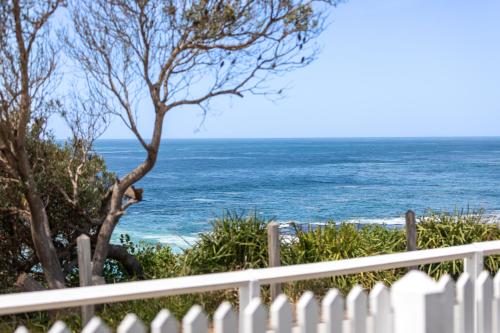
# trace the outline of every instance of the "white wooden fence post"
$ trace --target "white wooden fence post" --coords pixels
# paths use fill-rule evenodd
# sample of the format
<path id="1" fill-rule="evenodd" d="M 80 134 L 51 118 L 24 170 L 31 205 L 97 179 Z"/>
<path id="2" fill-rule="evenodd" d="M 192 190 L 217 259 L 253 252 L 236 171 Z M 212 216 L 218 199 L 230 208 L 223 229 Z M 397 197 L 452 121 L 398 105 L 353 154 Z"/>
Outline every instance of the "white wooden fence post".
<path id="1" fill-rule="evenodd" d="M 492 333 L 492 313 L 493 291 L 493 283 L 491 278 L 489 272 L 483 271 L 479 277 L 476 282 L 476 309 L 477 321 L 476 319 L 478 333 Z"/>
<path id="2" fill-rule="evenodd" d="M 77 251 L 78 259 L 79 277 L 79 281 L 80 287 L 88 286 L 92 285 L 92 279 L 91 256 L 91 244 L 90 239 L 87 235 L 83 234 L 77 238 Z M 82 327 L 86 325 L 94 315 L 94 305 L 86 305 L 81 307 Z"/>
<path id="3" fill-rule="evenodd" d="M 214 315 L 214 333 L 233 333 L 237 332 L 237 322 L 236 317 L 229 302 L 223 302 L 216 311 Z"/>
<path id="4" fill-rule="evenodd" d="M 207 318 L 202 309 L 199 305 L 194 305 L 188 312 L 184 317 L 182 323 L 183 329 L 183 333 L 207 333 L 208 329 L 208 322 Z"/>
<path id="5" fill-rule="evenodd" d="M 319 312 L 318 305 L 312 292 L 306 291 L 301 297 L 297 305 L 297 321 L 299 328 L 299 333 L 317 333 L 318 329 L 319 317 Z"/>
<path id="6" fill-rule="evenodd" d="M 159 312 L 154 319 L 151 324 L 151 333 L 178 333 L 178 327 L 179 329 L 178 323 L 176 319 L 169 311 L 164 309 Z"/>
<path id="7" fill-rule="evenodd" d="M 291 306 L 286 295 L 280 294 L 273 303 L 270 308 L 271 326 L 273 333 L 292 333 L 292 311 Z"/>
<path id="8" fill-rule="evenodd" d="M 325 328 L 323 333 L 342 333 L 343 328 L 344 312 L 344 301 L 342 296 L 337 289 L 330 289 L 323 299 L 322 304 L 322 319 Z"/>
<path id="9" fill-rule="evenodd" d="M 401 279 L 392 285 L 391 292 L 391 301 L 394 313 L 394 333 L 442 333 L 442 296 L 443 292 L 436 282 L 423 272 L 414 270 L 409 272 Z"/>
<path id="10" fill-rule="evenodd" d="M 371 292 L 369 296 L 369 307 L 372 320 L 372 333 L 392 333 L 392 318 L 391 313 L 390 294 L 388 289 L 383 283 L 379 282 L 374 287 Z"/>
<path id="11" fill-rule="evenodd" d="M 474 305 L 475 301 L 473 297 L 474 297 L 474 285 L 468 273 L 464 272 L 457 281 L 456 286 L 456 291 L 457 305 L 455 313 L 455 333 L 465 333 L 474 332 Z"/>
<path id="12" fill-rule="evenodd" d="M 493 281 L 494 289 L 494 294 L 493 313 L 493 332 L 496 333 L 500 333 L 500 270 L 496 275 Z"/>
<path id="13" fill-rule="evenodd" d="M 243 332 L 244 322 L 245 318 L 244 314 L 245 310 L 254 298 L 260 298 L 260 286 L 259 281 L 251 278 L 246 286 L 239 287 L 239 328 L 240 332 Z M 248 274 L 252 275 L 252 270 L 247 270 Z"/>
<path id="14" fill-rule="evenodd" d="M 347 306 L 347 311 L 349 326 L 349 333 L 366 333 L 367 312 L 368 312 L 367 296 L 361 286 L 357 285 L 349 292 L 346 300 Z"/>

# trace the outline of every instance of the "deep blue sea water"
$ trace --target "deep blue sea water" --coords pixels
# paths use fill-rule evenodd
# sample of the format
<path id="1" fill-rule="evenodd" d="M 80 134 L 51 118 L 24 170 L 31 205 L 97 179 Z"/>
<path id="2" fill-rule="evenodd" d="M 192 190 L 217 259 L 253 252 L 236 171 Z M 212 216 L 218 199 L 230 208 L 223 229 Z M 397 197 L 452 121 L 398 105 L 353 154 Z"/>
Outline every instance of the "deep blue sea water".
<path id="1" fill-rule="evenodd" d="M 500 138 L 427 138 L 423 139 L 272 139 L 204 140 L 167 140 L 163 142 L 156 167 L 137 185 L 145 190 L 144 201 L 128 210 L 116 230 L 115 239 L 121 233 L 129 233 L 133 239 L 157 241 L 176 246 L 185 246 L 200 232 L 210 229 L 210 221 L 221 215 L 225 209 L 258 213 L 282 222 L 293 221 L 308 223 L 324 222 L 329 219 L 340 221 L 346 220 L 364 223 L 403 223 L 403 213 L 410 208 L 422 213 L 427 209 L 451 211 L 458 209 L 485 209 L 486 214 L 496 215 L 500 210 Z M 110 169 L 122 175 L 138 164 L 145 156 L 140 146 L 133 140 L 100 140 L 95 149 L 103 155 Z"/>

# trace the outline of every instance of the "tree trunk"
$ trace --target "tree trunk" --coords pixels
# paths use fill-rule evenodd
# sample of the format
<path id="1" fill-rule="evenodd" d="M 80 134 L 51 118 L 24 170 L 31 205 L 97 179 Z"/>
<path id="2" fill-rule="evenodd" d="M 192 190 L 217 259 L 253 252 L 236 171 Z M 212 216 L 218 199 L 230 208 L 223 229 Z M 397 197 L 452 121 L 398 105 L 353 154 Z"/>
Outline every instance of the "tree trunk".
<path id="1" fill-rule="evenodd" d="M 98 233 L 96 245 L 92 259 L 93 265 L 92 275 L 102 276 L 104 266 L 104 262 L 108 255 L 109 244 L 114 228 L 119 220 L 122 200 L 123 196 L 123 191 L 121 191 L 118 182 L 113 186 L 112 195 L 110 201 L 110 208 Z"/>
<path id="2" fill-rule="evenodd" d="M 125 176 L 122 180 L 118 181 L 114 184 L 110 201 L 110 207 L 107 215 L 99 231 L 93 257 L 93 275 L 98 276 L 102 275 L 104 266 L 104 262 L 108 255 L 110 240 L 115 227 L 124 211 L 122 209 L 122 202 L 125 191 L 132 185 L 144 177 L 155 165 L 160 146 L 163 123 L 165 112 L 161 110 L 158 105 L 156 108 L 156 114 L 153 134 L 151 142 L 148 146 L 147 151 L 147 156 L 146 160 Z"/>
<path id="3" fill-rule="evenodd" d="M 28 188 L 26 195 L 30 207 L 30 211 L 32 216 L 30 225 L 32 237 L 37 256 L 42 264 L 44 275 L 50 289 L 65 288 L 65 281 L 61 266 L 58 257 L 57 252 L 53 244 L 46 211 L 42 201 L 39 196 L 29 189 Z"/>

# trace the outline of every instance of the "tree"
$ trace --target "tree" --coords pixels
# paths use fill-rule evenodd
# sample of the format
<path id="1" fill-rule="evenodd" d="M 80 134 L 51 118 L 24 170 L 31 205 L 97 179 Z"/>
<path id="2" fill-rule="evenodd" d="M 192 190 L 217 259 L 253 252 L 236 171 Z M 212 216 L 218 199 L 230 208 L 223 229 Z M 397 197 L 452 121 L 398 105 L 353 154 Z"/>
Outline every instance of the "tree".
<path id="1" fill-rule="evenodd" d="M 316 57 L 317 48 L 309 45 L 323 30 L 328 7 L 335 1 L 305 0 L 139 0 L 132 1 L 87 0 L 76 3 L 71 9 L 76 38 L 68 38 L 70 53 L 80 64 L 90 83 L 91 98 L 95 99 L 106 111 L 119 117 L 135 136 L 146 152 L 146 159 L 112 186 L 109 210 L 98 233 L 97 241 L 93 255 L 93 275 L 101 275 L 108 252 L 111 235 L 125 209 L 136 201 L 124 197 L 126 190 L 141 179 L 154 167 L 160 147 L 165 115 L 173 110 L 197 107 L 206 113 L 212 99 L 222 96 L 233 96 L 242 97 L 246 94 L 269 94 L 281 92 L 270 90 L 266 83 L 270 77 L 307 65 Z M 148 111 L 154 116 L 151 139 L 147 140 L 138 129 L 137 120 Z"/>
<path id="2" fill-rule="evenodd" d="M 61 73 L 57 72 L 57 45 L 51 41 L 56 34 L 49 24 L 56 11 L 66 4 L 61 0 L 13 0 L 0 2 L 0 242 L 0 251 L 5 254 L 0 259 L 0 273 L 3 288 L 19 274 L 26 273 L 37 275 L 42 272 L 49 288 L 63 288 L 67 283 L 67 277 L 73 272 L 76 261 L 76 237 L 85 232 L 95 240 L 102 221 L 107 214 L 107 205 L 114 176 L 106 171 L 103 160 L 92 151 L 93 142 L 105 129 L 108 119 L 93 102 L 75 94 L 57 97 L 54 91 Z M 74 136 L 63 145 L 57 144 L 46 129 L 47 118 L 56 113 L 64 116 Z M 140 268 L 123 247 L 113 245 L 108 255 L 122 262 L 128 271 L 140 276 Z M 31 283 L 27 287 L 36 285 Z"/>
<path id="3" fill-rule="evenodd" d="M 76 246 L 76 238 L 82 234 L 95 235 L 99 223 L 105 213 L 103 199 L 114 179 L 113 175 L 107 172 L 103 160 L 94 153 L 86 154 L 86 161 L 82 164 L 83 151 L 80 144 L 70 141 L 63 145 L 59 144 L 47 134 L 43 134 L 44 128 L 36 126 L 29 130 L 26 142 L 26 147 L 38 194 L 43 202 L 50 229 L 52 242 L 57 253 L 57 258 L 61 265 L 62 273 L 66 279 L 65 284 L 72 283 L 68 279 L 75 271 L 77 259 Z M 39 270 L 41 262 L 38 258 L 30 229 L 32 222 L 30 209 L 25 198 L 24 192 L 19 182 L 5 180 L 4 168 L 0 168 L 0 253 L 0 290 L 10 289 L 16 281 L 16 277 L 23 277 L 17 281 L 18 286 L 25 290 L 36 283 L 26 283 L 27 273 L 39 280 L 43 280 Z"/>
<path id="4" fill-rule="evenodd" d="M 48 39 L 48 22 L 63 0 L 28 1 L 14 0 L 0 2 L 0 166 L 3 172 L 3 180 L 17 184 L 22 192 L 26 207 L 25 212 L 28 216 L 32 242 L 38 258 L 42 264 L 46 281 L 50 288 L 62 288 L 66 283 L 56 249 L 53 243 L 45 204 L 40 194 L 28 152 L 27 144 L 30 128 L 37 126 L 37 121 L 43 119 L 45 111 L 51 109 L 54 101 L 48 99 L 48 91 L 51 87 L 55 66 L 56 53 Z"/>
<path id="5" fill-rule="evenodd" d="M 167 113 L 177 109 L 200 108 L 205 115 L 213 98 L 228 96 L 243 97 L 247 94 L 280 94 L 282 90 L 274 91 L 266 84 L 270 78 L 309 64 L 317 56 L 317 48 L 311 43 L 323 30 L 328 7 L 335 1 L 306 0 L 85 0 L 70 2 L 72 27 L 65 34 L 57 34 L 49 24 L 56 12 L 67 5 L 65 0 L 11 0 L 0 2 L 0 186 L 2 190 L 0 194 L 0 249 L 13 255 L 0 261 L 2 267 L 15 267 L 15 272 L 42 272 L 49 288 L 63 288 L 74 266 L 76 237 L 82 232 L 91 235 L 93 250 L 93 274 L 101 277 L 106 258 L 118 259 L 129 272 L 140 276 L 141 271 L 133 257 L 122 247 L 110 244 L 111 235 L 125 210 L 142 199 L 142 191 L 132 187 L 154 167 L 160 147 L 164 120 Z M 110 115 L 119 117 L 135 136 L 146 152 L 145 160 L 120 179 L 107 172 L 103 162 L 92 150 L 93 143 L 106 127 Z M 67 54 L 79 64 L 83 78 L 71 94 L 56 96 L 58 78 L 67 79 L 70 74 L 57 70 L 60 47 L 55 44 L 62 35 L 65 40 Z M 45 128 L 48 118 L 56 112 L 65 118 L 74 135 L 63 147 L 54 141 Z M 147 112 L 153 115 L 152 137 L 148 139 L 138 130 L 137 120 Z"/>

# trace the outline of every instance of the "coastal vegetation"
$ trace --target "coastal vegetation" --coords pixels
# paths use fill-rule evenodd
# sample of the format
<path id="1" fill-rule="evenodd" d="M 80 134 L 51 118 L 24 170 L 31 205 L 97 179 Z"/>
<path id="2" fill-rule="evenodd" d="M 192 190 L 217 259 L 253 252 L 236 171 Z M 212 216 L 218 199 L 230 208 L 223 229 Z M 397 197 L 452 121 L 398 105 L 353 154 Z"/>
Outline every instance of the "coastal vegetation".
<path id="1" fill-rule="evenodd" d="M 197 243 L 177 253 L 169 246 L 142 242 L 134 244 L 126 234 L 121 237 L 121 243 L 142 264 L 145 279 L 154 279 L 264 267 L 268 267 L 267 240 L 267 224 L 271 221 L 260 218 L 257 214 L 243 215 L 228 213 L 213 222 L 212 229 L 199 235 Z M 288 265 L 336 260 L 406 251 L 406 238 L 404 229 L 388 227 L 384 225 L 360 225 L 330 221 L 321 225 L 304 225 L 294 224 L 282 230 L 281 249 L 282 265 Z M 417 244 L 419 249 L 437 248 L 500 239 L 500 230 L 497 224 L 485 221 L 481 214 L 450 214 L 430 212 L 419 218 Z M 116 326 L 126 313 L 133 312 L 146 321 L 151 321 L 160 309 L 167 308 L 181 318 L 193 304 L 200 304 L 211 315 L 222 300 L 228 300 L 237 304 L 237 290 L 224 291 L 103 305 L 99 310 L 99 315 L 111 325 Z M 283 290 L 292 300 L 296 300 L 304 290 L 312 290 L 317 295 L 322 295 L 330 288 L 335 287 L 345 293 L 358 283 L 369 290 L 378 280 L 390 285 L 405 274 L 406 269 L 394 269 L 380 272 L 373 272 L 314 280 L 310 280 L 284 284 Z M 48 327 L 50 319 L 46 313 L 38 313 L 3 318 L 0 327 L 13 327 L 15 323 L 23 323 L 34 328 Z M 436 279 L 447 273 L 456 279 L 463 270 L 463 261 L 452 261 L 418 267 Z M 128 281 L 135 278 L 129 275 L 119 262 L 108 260 L 105 266 L 105 276 L 108 283 Z M 500 270 L 500 256 L 486 257 L 485 266 L 491 273 Z M 76 327 L 80 324 L 78 316 L 71 316 L 64 320 Z M 265 285 L 261 292 L 269 302 L 269 289 Z M 72 280 L 77 284 L 77 275 Z"/>

